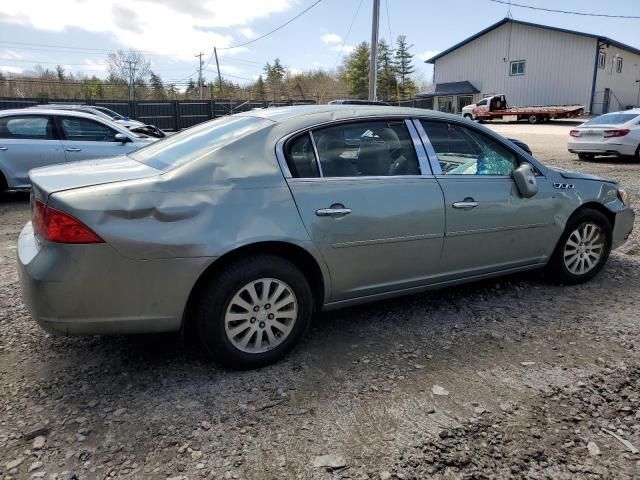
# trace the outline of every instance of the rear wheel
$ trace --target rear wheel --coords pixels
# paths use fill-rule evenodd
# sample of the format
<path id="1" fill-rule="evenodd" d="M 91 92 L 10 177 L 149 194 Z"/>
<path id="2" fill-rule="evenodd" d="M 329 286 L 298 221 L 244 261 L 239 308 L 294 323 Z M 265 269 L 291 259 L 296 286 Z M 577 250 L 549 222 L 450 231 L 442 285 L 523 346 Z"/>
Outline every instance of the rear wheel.
<path id="1" fill-rule="evenodd" d="M 570 284 L 577 284 L 585 282 L 593 278 L 604 266 L 610 253 L 612 240 L 612 227 L 606 216 L 597 210 L 585 208 L 572 216 L 567 224 L 564 232 L 560 239 L 547 268 L 553 279 L 561 283 Z"/>
<path id="2" fill-rule="evenodd" d="M 212 278 L 195 311 L 197 330 L 206 351 L 218 362 L 231 368 L 248 369 L 261 367 L 277 361 L 285 355 L 299 342 L 310 322 L 313 308 L 312 295 L 308 282 L 300 270 L 293 264 L 284 258 L 268 255 L 262 255 L 244 259 L 234 263 Z"/>
<path id="3" fill-rule="evenodd" d="M 541 122 L 541 117 L 540 117 L 536 115 L 529 115 L 527 118 L 528 122 L 531 124 L 536 124 Z"/>
<path id="4" fill-rule="evenodd" d="M 586 153 L 580 153 L 579 152 L 578 157 L 580 160 L 593 160 L 594 158 L 594 154 Z"/>

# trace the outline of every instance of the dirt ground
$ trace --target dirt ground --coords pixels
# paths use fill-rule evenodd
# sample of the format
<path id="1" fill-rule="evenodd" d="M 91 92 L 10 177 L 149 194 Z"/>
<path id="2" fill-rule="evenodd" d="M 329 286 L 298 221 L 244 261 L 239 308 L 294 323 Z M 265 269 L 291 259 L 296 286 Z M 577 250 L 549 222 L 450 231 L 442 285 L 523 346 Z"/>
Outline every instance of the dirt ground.
<path id="1" fill-rule="evenodd" d="M 192 350 L 184 349 L 176 335 L 120 337 L 66 338 L 49 336 L 33 323 L 21 302 L 15 266 L 17 234 L 29 216 L 27 195 L 10 194 L 0 201 L 0 479 L 25 478 L 66 479 L 272 479 L 575 478 L 640 478 L 640 354 L 638 344 L 640 317 L 640 235 L 637 230 L 623 248 L 613 253 L 605 270 L 594 281 L 578 287 L 554 286 L 536 272 L 321 314 L 300 347 L 280 363 L 257 371 L 237 372 L 220 369 Z M 621 181 L 640 206 L 640 163 L 615 159 L 581 162 L 565 150 L 570 123 L 541 125 L 490 125 L 498 132 L 528 142 L 537 157 L 547 164 L 594 173 Z"/>

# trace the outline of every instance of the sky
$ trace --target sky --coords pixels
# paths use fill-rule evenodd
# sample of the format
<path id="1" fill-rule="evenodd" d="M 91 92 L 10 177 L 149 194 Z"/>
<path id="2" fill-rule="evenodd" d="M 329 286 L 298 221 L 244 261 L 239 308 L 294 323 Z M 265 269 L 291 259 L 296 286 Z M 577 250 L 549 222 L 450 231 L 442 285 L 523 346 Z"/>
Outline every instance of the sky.
<path id="1" fill-rule="evenodd" d="M 213 46 L 217 46 L 223 77 L 240 84 L 256 80 L 266 62 L 278 57 L 291 72 L 336 68 L 357 43 L 370 40 L 373 0 L 323 0 L 302 16 L 275 33 L 243 47 L 229 48 L 253 40 L 283 24 L 316 1 L 309 0 L 0 0 L 0 71 L 18 73 L 32 70 L 36 64 L 53 70 L 58 63 L 68 71 L 105 77 L 107 73 L 106 57 L 109 52 L 131 48 L 144 52 L 150 61 L 152 70 L 159 74 L 165 83 L 184 83 L 190 78 L 197 79 L 198 59 L 194 56 L 202 51 L 205 64 L 204 78 L 211 80 L 215 77 L 215 62 L 212 58 Z M 487 0 L 381 0 L 380 37 L 388 41 L 405 34 L 415 56 L 416 76 L 420 82 L 430 82 L 433 69 L 423 61 L 507 16 L 509 6 Z M 640 49 L 640 19 L 615 19 L 572 15 L 539 11 L 512 6 L 511 15 L 516 19 L 607 36 Z M 517 3 L 538 7 L 614 15 L 640 16 L 640 0 L 562 0 L 512 0 Z"/>

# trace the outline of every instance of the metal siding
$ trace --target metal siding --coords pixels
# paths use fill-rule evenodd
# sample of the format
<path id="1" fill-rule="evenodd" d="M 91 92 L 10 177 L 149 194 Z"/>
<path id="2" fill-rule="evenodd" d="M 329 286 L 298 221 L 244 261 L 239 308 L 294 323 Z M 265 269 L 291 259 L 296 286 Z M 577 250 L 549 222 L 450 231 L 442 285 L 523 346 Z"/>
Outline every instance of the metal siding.
<path id="1" fill-rule="evenodd" d="M 614 46 L 610 46 L 602 49 L 606 54 L 606 64 L 604 70 L 600 69 L 597 70 L 596 86 L 594 97 L 594 114 L 601 114 L 605 87 L 611 90 L 609 111 L 614 111 L 622 109 L 632 105 L 638 106 L 638 100 L 640 84 L 635 82 L 640 78 L 640 55 L 638 55 Z M 615 63 L 612 63 L 616 54 L 623 58 L 622 73 L 617 73 Z"/>
<path id="2" fill-rule="evenodd" d="M 511 105 L 533 105 L 576 104 L 589 105 L 591 91 L 596 39 L 518 24 L 505 24 L 435 61 L 435 83 L 442 83 L 468 80 L 484 94 L 504 93 Z M 509 76 L 510 61 L 526 60 L 525 74 L 521 76 Z M 509 41 L 509 29 L 512 36 Z"/>

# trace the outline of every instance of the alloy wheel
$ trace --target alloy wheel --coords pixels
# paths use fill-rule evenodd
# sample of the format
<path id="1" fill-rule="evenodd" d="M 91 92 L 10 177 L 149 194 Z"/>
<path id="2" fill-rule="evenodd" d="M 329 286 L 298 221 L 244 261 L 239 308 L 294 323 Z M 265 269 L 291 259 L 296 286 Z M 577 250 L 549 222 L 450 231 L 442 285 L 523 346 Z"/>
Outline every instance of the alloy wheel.
<path id="1" fill-rule="evenodd" d="M 563 254 L 564 264 L 568 271 L 574 275 L 579 276 L 583 275 L 589 272 L 597 266 L 604 252 L 605 242 L 605 237 L 600 227 L 593 223 L 587 222 L 582 224 L 570 234 L 566 241 Z"/>
<path id="2" fill-rule="evenodd" d="M 229 303 L 224 318 L 226 335 L 231 344 L 240 351 L 247 353 L 263 353 L 273 349 L 284 341 L 290 335 L 298 316 L 298 304 L 296 296 L 292 288 L 283 281 L 272 278 L 261 278 L 246 284 L 235 294 Z"/>

